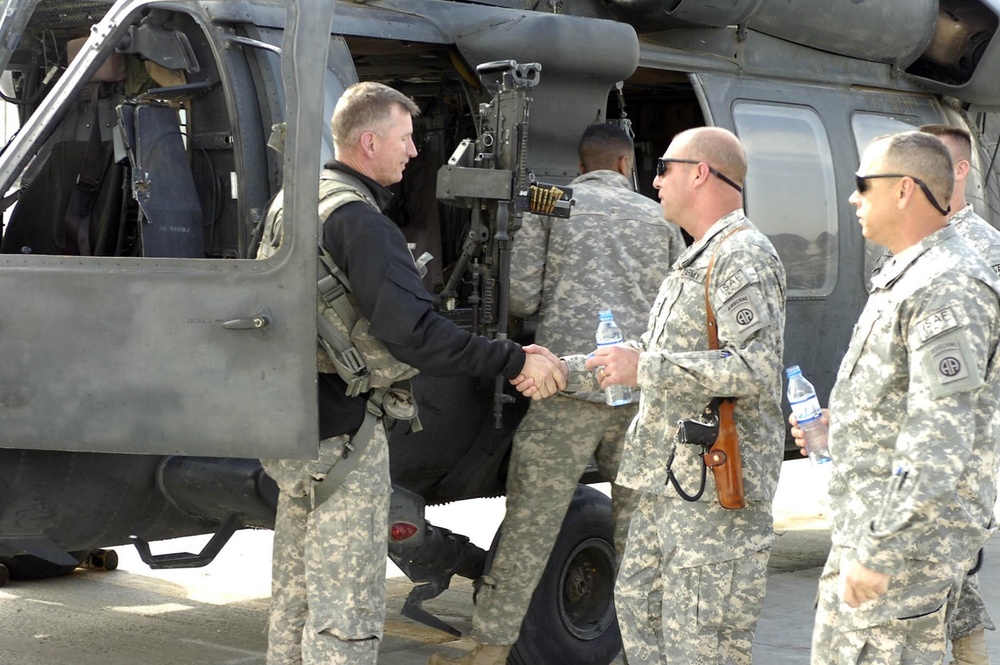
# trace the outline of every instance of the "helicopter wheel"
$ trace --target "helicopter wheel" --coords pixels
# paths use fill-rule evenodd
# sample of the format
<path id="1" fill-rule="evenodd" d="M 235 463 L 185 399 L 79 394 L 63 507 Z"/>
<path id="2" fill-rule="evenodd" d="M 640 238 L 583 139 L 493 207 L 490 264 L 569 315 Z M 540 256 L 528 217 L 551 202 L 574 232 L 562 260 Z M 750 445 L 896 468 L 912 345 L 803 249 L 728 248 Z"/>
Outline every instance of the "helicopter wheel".
<path id="1" fill-rule="evenodd" d="M 99 549 L 93 551 L 87 555 L 82 565 L 89 569 L 108 571 L 112 571 L 117 569 L 119 561 L 116 551 L 112 549 Z"/>

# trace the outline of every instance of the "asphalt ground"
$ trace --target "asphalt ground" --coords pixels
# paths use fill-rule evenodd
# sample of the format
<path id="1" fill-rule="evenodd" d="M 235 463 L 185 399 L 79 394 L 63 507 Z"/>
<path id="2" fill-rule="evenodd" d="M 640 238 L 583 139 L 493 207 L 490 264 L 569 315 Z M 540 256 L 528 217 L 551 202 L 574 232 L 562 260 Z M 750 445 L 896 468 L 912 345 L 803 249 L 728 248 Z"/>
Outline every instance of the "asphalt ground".
<path id="1" fill-rule="evenodd" d="M 265 531 L 240 531 L 211 565 L 198 569 L 152 571 L 141 562 L 131 547 L 119 547 L 120 568 L 113 572 L 79 569 L 66 577 L 33 581 L 14 581 L 0 589 L 0 665 L 264 665 L 272 533 Z M 754 647 L 754 661 L 759 665 L 807 664 L 816 584 L 829 544 L 824 505 L 825 472 L 804 460 L 785 463 L 775 503 L 776 542 L 769 566 L 768 589 Z M 411 584 L 396 575 L 388 580 L 388 615 L 379 665 L 423 665 L 434 651 L 447 648 L 458 655 L 473 644 L 398 615 Z M 487 547 L 503 515 L 502 498 L 458 503 L 429 509 L 429 519 L 439 525 L 468 535 L 480 546 Z M 471 628 L 472 590 L 470 582 L 456 578 L 451 589 L 424 606 L 465 633 Z M 990 610 L 1000 616 L 1000 548 L 994 539 L 988 546 L 980 581 Z M 205 537 L 153 544 L 153 553 L 200 550 Z M 991 632 L 986 635 L 992 661 L 1000 665 L 1000 636 Z M 399 575 L 389 563 L 390 574 Z"/>

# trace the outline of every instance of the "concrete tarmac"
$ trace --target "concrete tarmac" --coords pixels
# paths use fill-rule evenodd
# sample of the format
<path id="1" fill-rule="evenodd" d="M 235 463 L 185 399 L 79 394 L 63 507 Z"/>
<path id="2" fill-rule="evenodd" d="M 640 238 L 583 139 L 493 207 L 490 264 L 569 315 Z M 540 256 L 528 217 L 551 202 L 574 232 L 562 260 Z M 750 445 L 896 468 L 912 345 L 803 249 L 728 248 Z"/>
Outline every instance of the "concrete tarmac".
<path id="1" fill-rule="evenodd" d="M 265 531 L 240 531 L 211 565 L 200 569 L 150 571 L 129 546 L 116 548 L 121 560 L 119 571 L 105 572 L 79 569 L 65 578 L 13 582 L 0 589 L 0 665 L 264 665 L 272 533 Z M 754 647 L 754 662 L 760 665 L 800 665 L 808 663 L 816 584 L 829 544 L 825 518 L 825 473 L 804 460 L 785 463 L 775 503 L 776 543 L 769 567 L 768 589 Z M 397 614 L 411 586 L 404 577 L 389 578 L 388 616 L 379 665 L 423 665 L 435 650 L 446 649 L 458 654 L 471 648 L 472 642 L 423 626 Z M 428 510 L 432 522 L 471 536 L 473 541 L 486 548 L 503 515 L 503 499 L 459 503 Z M 466 634 L 472 626 L 471 582 L 456 578 L 451 589 L 424 606 Z M 1000 546 L 994 540 L 988 546 L 981 581 L 987 603 L 994 615 L 1000 614 Z M 205 538 L 154 543 L 153 553 L 182 550 L 198 551 Z M 991 660 L 1000 665 L 1000 634 L 986 633 Z"/>

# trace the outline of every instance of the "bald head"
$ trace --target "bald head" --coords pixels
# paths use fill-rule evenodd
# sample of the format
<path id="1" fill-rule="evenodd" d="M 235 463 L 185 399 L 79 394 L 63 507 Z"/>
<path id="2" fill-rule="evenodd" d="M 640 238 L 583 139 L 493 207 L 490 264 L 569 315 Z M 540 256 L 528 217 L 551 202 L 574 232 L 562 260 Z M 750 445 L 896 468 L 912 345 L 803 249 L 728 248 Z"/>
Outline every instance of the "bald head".
<path id="1" fill-rule="evenodd" d="M 682 132 L 674 137 L 658 164 L 657 175 L 653 182 L 666 219 L 678 225 L 697 240 L 719 219 L 743 206 L 742 188 L 747 171 L 746 155 L 738 138 L 727 130 L 714 127 L 699 127 Z"/>
<path id="2" fill-rule="evenodd" d="M 705 162 L 741 186 L 745 183 L 747 171 L 747 163 L 746 154 L 738 138 L 730 131 L 717 127 L 698 127 L 683 132 L 674 137 L 674 142 L 681 142 L 685 156 L 690 159 Z"/>

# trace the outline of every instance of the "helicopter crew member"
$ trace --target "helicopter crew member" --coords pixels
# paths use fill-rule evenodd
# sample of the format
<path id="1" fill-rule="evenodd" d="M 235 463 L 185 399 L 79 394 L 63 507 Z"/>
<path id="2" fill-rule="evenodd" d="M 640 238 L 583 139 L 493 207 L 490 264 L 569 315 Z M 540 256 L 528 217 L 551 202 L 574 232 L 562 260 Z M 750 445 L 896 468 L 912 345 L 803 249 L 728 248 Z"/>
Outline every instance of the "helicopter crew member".
<path id="1" fill-rule="evenodd" d="M 510 311 L 515 316 L 539 315 L 536 341 L 558 355 L 592 345 L 598 309 L 613 309 L 616 321 L 627 331 L 643 328 L 660 283 L 685 244 L 678 228 L 665 220 L 658 204 L 633 189 L 629 179 L 633 169 L 634 145 L 628 134 L 616 125 L 604 123 L 588 126 L 578 144 L 580 176 L 570 182 L 575 203 L 570 218 L 525 214 L 512 251 Z M 446 664 L 502 665 L 517 639 L 534 592 L 543 573 L 580 478 L 593 455 L 604 477 L 615 478 L 626 431 L 636 412 L 638 395 L 632 404 L 611 408 L 601 392 L 581 393 L 533 402 L 517 431 L 508 468 L 505 519 L 491 569 L 479 591 L 473 621 L 474 652 L 459 659 L 434 654 L 429 665 Z M 612 486 L 616 557 L 621 558 L 635 494 L 631 490 Z"/>
<path id="2" fill-rule="evenodd" d="M 317 461 L 262 460 L 279 487 L 272 569 L 272 593 L 267 660 L 270 665 L 375 665 L 383 628 L 385 608 L 385 568 L 390 488 L 388 444 L 380 415 L 386 404 L 372 400 L 373 389 L 359 394 L 335 372 L 319 374 L 320 449 Z M 391 196 L 385 187 L 401 180 L 406 163 L 417 154 L 412 137 L 412 118 L 420 111 L 411 99 L 386 85 L 366 81 L 346 88 L 331 117 L 336 160 L 328 164 L 321 185 L 320 211 L 333 199 L 334 209 L 323 217 L 321 248 L 330 255 L 332 272 L 342 271 L 364 319 L 369 323 L 367 339 L 402 364 L 436 375 L 505 376 L 511 380 L 522 373 L 542 385 L 541 394 L 548 394 L 565 385 L 561 370 L 540 354 L 527 355 L 513 341 L 492 341 L 463 330 L 435 312 L 399 228 L 380 212 Z M 269 213 L 261 253 L 274 251 L 281 238 L 280 199 Z M 327 486 L 352 456 L 354 467 L 332 487 Z M 399 376 L 412 375 L 403 368 Z"/>

